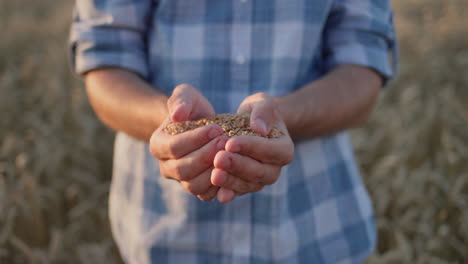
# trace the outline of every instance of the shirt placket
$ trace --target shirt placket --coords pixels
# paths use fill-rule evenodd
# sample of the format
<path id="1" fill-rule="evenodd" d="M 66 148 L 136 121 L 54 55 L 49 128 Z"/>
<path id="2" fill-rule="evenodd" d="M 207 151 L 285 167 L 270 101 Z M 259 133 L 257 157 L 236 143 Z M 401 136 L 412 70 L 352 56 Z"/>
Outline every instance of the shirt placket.
<path id="1" fill-rule="evenodd" d="M 251 53 L 252 38 L 251 40 L 252 28 L 252 0 L 235 0 L 233 3 L 233 20 L 231 34 L 231 77 L 232 83 L 237 95 L 243 94 L 243 98 L 249 94 Z M 251 254 L 251 231 L 252 226 L 250 212 L 250 208 L 243 208 L 243 210 L 238 210 L 230 212 L 232 224 L 230 232 L 232 241 L 232 264 L 246 264 L 246 261 Z M 236 199 L 250 199 L 250 197 L 239 197 Z M 250 203 L 243 203 L 243 206 L 250 206 Z M 230 207 L 231 211 L 236 207 Z"/>
<path id="2" fill-rule="evenodd" d="M 230 227 L 230 236 L 232 248 L 231 250 L 232 254 L 231 264 L 249 264 L 248 260 L 250 259 L 252 253 L 251 250 L 252 246 L 251 243 L 251 239 L 253 224 L 251 221 L 251 202 L 252 196 L 247 194 L 243 196 L 235 198 L 238 200 L 241 199 L 244 201 L 237 201 L 241 203 L 243 207 L 241 211 L 235 206 L 230 207 L 231 224 Z"/>
<path id="3" fill-rule="evenodd" d="M 250 75 L 251 47 L 252 19 L 252 0 L 237 0 L 233 2 L 233 20 L 231 34 L 231 77 L 236 91 L 248 93 L 249 91 Z"/>

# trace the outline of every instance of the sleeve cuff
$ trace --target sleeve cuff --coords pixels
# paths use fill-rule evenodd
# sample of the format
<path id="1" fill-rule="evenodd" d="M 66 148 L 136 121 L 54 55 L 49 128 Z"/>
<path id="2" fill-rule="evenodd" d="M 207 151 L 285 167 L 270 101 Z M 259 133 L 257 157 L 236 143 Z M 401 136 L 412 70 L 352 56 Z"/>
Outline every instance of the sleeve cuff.
<path id="1" fill-rule="evenodd" d="M 379 39 L 376 38 L 371 41 L 352 41 L 342 42 L 333 46 L 333 48 L 326 58 L 325 64 L 326 72 L 339 65 L 350 64 L 358 65 L 368 67 L 378 72 L 384 78 L 384 86 L 395 75 L 397 64 L 397 48 L 393 41 L 386 42 L 385 39 Z"/>
<path id="2" fill-rule="evenodd" d="M 134 72 L 147 80 L 149 73 L 147 63 L 147 58 L 145 50 L 145 45 L 139 32 L 129 30 L 105 28 L 95 28 L 84 31 L 80 30 L 78 25 L 72 28 L 69 45 L 70 49 L 71 63 L 74 71 L 79 77 L 83 77 L 85 73 L 99 68 L 108 67 L 115 67 L 122 68 Z"/>

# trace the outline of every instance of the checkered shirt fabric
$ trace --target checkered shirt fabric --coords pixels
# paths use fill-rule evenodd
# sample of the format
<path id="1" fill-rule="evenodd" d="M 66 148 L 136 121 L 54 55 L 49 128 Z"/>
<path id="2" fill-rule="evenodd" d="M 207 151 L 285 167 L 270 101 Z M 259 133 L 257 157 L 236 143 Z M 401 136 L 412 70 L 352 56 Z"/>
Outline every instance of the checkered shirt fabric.
<path id="1" fill-rule="evenodd" d="M 245 97 L 257 92 L 265 92 L 273 96 L 285 95 L 322 76 L 337 65 L 354 64 L 370 67 L 387 79 L 393 75 L 395 63 L 395 38 L 389 0 L 84 0 L 79 0 L 76 4 L 74 19 L 71 30 L 70 46 L 75 71 L 80 74 L 102 67 L 111 66 L 124 68 L 137 73 L 158 89 L 169 95 L 177 84 L 188 83 L 199 89 L 214 106 L 217 113 L 234 112 Z M 284 168 L 278 181 L 259 192 L 241 196 L 226 205 L 216 201 L 204 202 L 184 192 L 178 183 L 161 177 L 157 161 L 150 155 L 147 144 L 121 133 L 116 137 L 113 175 L 110 196 L 110 217 L 113 234 L 126 263 L 158 263 L 165 264 L 194 263 L 239 263 L 246 264 L 269 263 L 361 263 L 370 253 L 376 244 L 376 233 L 371 202 L 360 178 L 347 132 L 340 132 L 332 135 L 295 142 L 295 160 Z"/>

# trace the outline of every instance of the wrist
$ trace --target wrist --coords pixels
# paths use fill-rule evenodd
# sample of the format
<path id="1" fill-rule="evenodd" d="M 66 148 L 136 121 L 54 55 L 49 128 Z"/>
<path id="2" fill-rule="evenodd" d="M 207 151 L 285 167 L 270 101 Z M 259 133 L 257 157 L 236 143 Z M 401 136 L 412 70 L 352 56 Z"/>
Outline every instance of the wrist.
<path id="1" fill-rule="evenodd" d="M 300 94 L 298 97 L 297 93 L 293 93 L 280 97 L 274 98 L 275 103 L 277 104 L 280 115 L 287 128 L 290 135 L 294 139 L 296 139 L 305 137 L 309 129 L 309 125 L 312 119 L 313 120 L 317 120 L 316 116 L 318 115 L 317 111 L 313 108 L 311 106 L 313 103 L 309 101 L 306 103 L 302 100 Z M 312 123 L 316 123 L 315 121 Z"/>

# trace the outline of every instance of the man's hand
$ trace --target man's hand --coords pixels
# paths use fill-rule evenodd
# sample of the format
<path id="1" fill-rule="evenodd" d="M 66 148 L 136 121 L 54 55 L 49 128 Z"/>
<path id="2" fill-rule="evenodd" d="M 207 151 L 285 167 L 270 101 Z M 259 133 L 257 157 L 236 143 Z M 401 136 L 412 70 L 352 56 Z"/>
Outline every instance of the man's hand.
<path id="1" fill-rule="evenodd" d="M 212 200 L 216 195 L 219 188 L 211 184 L 210 177 L 213 166 L 213 161 L 215 156 L 218 151 L 223 150 L 228 139 L 223 133 L 222 128 L 217 125 L 211 125 L 202 127 L 176 135 L 170 135 L 163 132 L 163 128 L 171 122 L 178 122 L 197 119 L 212 115 L 214 115 L 214 110 L 210 103 L 193 87 L 184 84 L 176 87 L 172 95 L 168 100 L 168 107 L 169 115 L 159 128 L 152 135 L 150 141 L 150 150 L 153 156 L 159 160 L 159 165 L 162 176 L 179 181 L 185 190 L 189 193 L 195 195 L 200 199 L 205 201 Z"/>
<path id="2" fill-rule="evenodd" d="M 225 203 L 234 199 L 236 195 L 241 195 L 246 193 L 259 191 L 266 185 L 273 184 L 278 179 L 282 167 L 293 161 L 294 151 L 294 145 L 280 116 L 276 104 L 271 97 L 263 93 L 258 93 L 246 98 L 240 106 L 238 110 L 239 114 L 250 113 L 250 123 L 253 130 L 265 137 L 274 126 L 275 126 L 286 133 L 279 138 L 267 138 L 251 136 L 240 136 L 234 137 L 228 140 L 225 147 L 225 151 L 219 151 L 216 155 L 214 161 L 214 169 L 211 174 L 211 181 L 213 185 L 221 187 L 217 195 L 218 200 Z"/>

